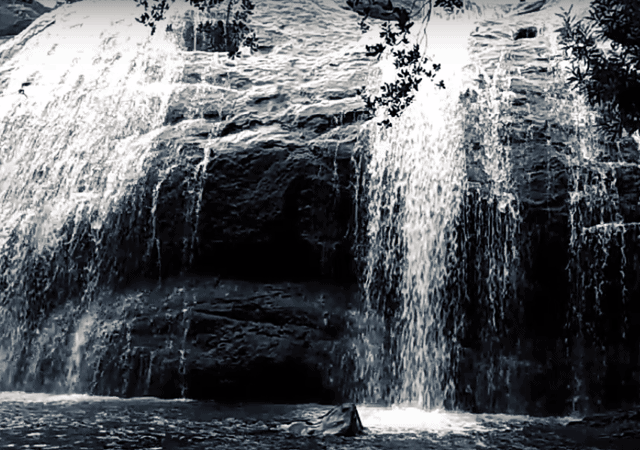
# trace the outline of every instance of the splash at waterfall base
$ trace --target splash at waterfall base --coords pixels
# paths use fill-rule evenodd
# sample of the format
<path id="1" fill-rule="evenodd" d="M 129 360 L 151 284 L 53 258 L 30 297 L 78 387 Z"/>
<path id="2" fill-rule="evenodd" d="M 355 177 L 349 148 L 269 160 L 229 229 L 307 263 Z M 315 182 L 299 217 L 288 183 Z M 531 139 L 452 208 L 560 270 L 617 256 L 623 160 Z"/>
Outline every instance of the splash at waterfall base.
<path id="1" fill-rule="evenodd" d="M 134 19 L 114 17 L 102 24 L 106 33 L 93 41 L 79 32 L 92 1 L 68 5 L 42 17 L 21 35 L 0 47 L 2 135 L 0 149 L 1 252 L 0 389 L 89 393 L 98 395 L 176 397 L 238 401 L 335 402 L 343 399 L 474 411 L 556 415 L 624 407 L 640 402 L 640 295 L 637 224 L 640 220 L 638 151 L 631 140 L 614 148 L 598 141 L 589 128 L 589 111 L 565 88 L 553 48 L 551 12 L 481 23 L 471 36 L 472 65 L 478 70 L 467 86 L 421 98 L 388 138 L 373 130 L 355 89 L 366 82 L 370 66 L 355 15 L 332 2 L 278 2 L 256 13 L 255 24 L 265 43 L 259 55 L 243 55 L 232 62 L 211 54 L 187 51 L 194 14 L 189 10 L 174 18 L 173 34 L 127 36 Z M 537 27 L 536 37 L 512 41 L 511 27 Z M 62 54 L 81 37 L 95 45 L 84 53 Z M 287 21 L 285 34 L 270 14 Z M 26 97 L 17 93 L 23 82 L 30 81 Z M 41 71 L 49 63 L 60 72 Z"/>

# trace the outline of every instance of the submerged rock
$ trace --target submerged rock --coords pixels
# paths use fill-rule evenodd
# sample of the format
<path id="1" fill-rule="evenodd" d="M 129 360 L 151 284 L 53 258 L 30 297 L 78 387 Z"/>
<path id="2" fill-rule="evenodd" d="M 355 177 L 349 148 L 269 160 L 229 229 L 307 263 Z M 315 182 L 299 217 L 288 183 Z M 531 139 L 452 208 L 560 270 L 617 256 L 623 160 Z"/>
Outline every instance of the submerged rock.
<path id="1" fill-rule="evenodd" d="M 286 430 L 293 434 L 305 436 L 315 435 L 356 436 L 364 433 L 364 429 L 355 404 L 351 403 L 345 403 L 333 408 L 316 422 L 295 422 L 285 427 Z"/>

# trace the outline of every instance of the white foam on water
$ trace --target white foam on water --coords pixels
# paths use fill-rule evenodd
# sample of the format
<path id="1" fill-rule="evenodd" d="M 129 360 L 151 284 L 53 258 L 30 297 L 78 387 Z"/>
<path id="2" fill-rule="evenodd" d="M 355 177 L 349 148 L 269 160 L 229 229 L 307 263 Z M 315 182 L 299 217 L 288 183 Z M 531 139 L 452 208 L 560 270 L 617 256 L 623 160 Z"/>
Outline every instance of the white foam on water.
<path id="1" fill-rule="evenodd" d="M 499 430 L 507 431 L 519 428 L 529 423 L 553 423 L 563 425 L 580 419 L 571 417 L 540 418 L 523 415 L 493 414 L 476 414 L 457 411 L 435 410 L 426 410 L 414 407 L 382 407 L 371 405 L 359 405 L 358 410 L 363 425 L 369 432 L 377 434 L 413 433 L 450 434 L 463 434 L 484 433 Z"/>
<path id="2" fill-rule="evenodd" d="M 483 426 L 478 415 L 440 410 L 427 411 L 419 408 L 411 407 L 378 407 L 365 405 L 357 407 L 359 412 L 363 425 L 373 433 L 395 433 L 418 432 L 447 433 L 467 433 L 473 431 L 488 431 L 489 429 Z"/>
<path id="3" fill-rule="evenodd" d="M 0 403 L 21 403 L 25 404 L 34 403 L 71 403 L 91 401 L 98 401 L 119 400 L 115 397 L 103 397 L 93 396 L 86 394 L 62 394 L 58 395 L 54 394 L 38 393 L 30 393 L 19 391 L 9 391 L 5 392 L 0 392 Z"/>

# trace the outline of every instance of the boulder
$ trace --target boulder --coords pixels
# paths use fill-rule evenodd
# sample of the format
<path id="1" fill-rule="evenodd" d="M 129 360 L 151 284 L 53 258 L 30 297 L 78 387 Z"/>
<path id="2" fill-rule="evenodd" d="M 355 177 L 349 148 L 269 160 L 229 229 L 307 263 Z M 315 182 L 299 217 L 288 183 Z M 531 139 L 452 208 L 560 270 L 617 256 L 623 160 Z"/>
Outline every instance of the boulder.
<path id="1" fill-rule="evenodd" d="M 296 422 L 292 423 L 286 427 L 287 431 L 295 435 L 308 436 L 312 435 L 321 436 L 329 435 L 340 436 L 356 436 L 364 433 L 364 429 L 355 404 L 351 403 L 344 403 L 333 408 L 316 422 Z"/>

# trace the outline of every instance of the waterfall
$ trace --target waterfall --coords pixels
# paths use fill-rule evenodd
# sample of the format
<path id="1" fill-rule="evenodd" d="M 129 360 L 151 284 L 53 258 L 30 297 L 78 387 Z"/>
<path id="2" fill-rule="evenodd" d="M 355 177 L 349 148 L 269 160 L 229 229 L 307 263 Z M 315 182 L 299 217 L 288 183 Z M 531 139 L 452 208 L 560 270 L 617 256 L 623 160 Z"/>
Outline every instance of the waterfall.
<path id="1" fill-rule="evenodd" d="M 362 309 L 356 322 L 354 395 L 361 401 L 413 405 L 428 409 L 462 406 L 490 411 L 564 413 L 597 410 L 637 399 L 638 332 L 629 325 L 638 308 L 632 300 L 638 291 L 638 210 L 637 205 L 638 137 L 608 143 L 595 131 L 595 111 L 566 83 L 566 70 L 554 36 L 559 2 L 552 2 L 537 16 L 513 16 L 508 22 L 484 21 L 471 32 L 469 57 L 461 57 L 467 66 L 455 76 L 463 82 L 445 94 L 423 84 L 415 102 L 388 132 L 372 127 L 363 140 L 362 190 L 358 193 L 364 215 Z M 535 23 L 536 39 L 516 40 L 509 32 Z M 429 51 L 442 56 L 433 50 L 433 21 L 429 26 Z M 448 27 L 464 35 L 465 25 L 453 26 Z M 448 52 L 457 45 L 447 36 Z"/>
<path id="2" fill-rule="evenodd" d="M 428 409 L 457 407 L 460 393 L 472 394 L 481 405 L 495 409 L 516 403 L 518 386 L 512 386 L 520 343 L 514 337 L 522 307 L 516 287 L 521 273 L 521 207 L 509 135 L 513 119 L 511 79 L 517 71 L 505 54 L 493 61 L 481 47 L 468 50 L 468 39 L 473 33 L 485 37 L 474 21 L 489 14 L 487 10 L 450 20 L 438 16 L 428 25 L 428 52 L 450 72 L 442 74 L 448 89 L 441 92 L 428 83 L 422 83 L 415 102 L 387 133 L 373 127 L 368 137 L 370 153 L 365 165 L 363 200 L 366 204 L 363 303 L 355 347 L 356 357 L 355 395 L 360 401 L 412 405 Z M 465 355 L 467 366 L 461 367 L 463 350 L 475 352 L 473 356 Z M 474 341 L 471 348 L 463 349 L 461 340 Z"/>
<path id="3" fill-rule="evenodd" d="M 463 142 L 464 120 L 458 101 L 462 86 L 449 76 L 447 89 L 441 90 L 428 80 L 422 83 L 414 102 L 388 131 L 371 124 L 369 131 L 370 148 L 364 174 L 366 191 L 361 194 L 366 202 L 365 265 L 363 280 L 363 304 L 360 338 L 356 345 L 356 372 L 357 396 L 360 401 L 409 404 L 427 408 L 441 408 L 455 396 L 452 377 L 456 348 L 455 336 L 461 319 L 456 310 L 461 292 L 456 289 L 459 252 L 458 230 L 462 216 L 466 184 Z M 466 35 L 457 28 L 452 36 L 442 32 L 452 23 L 438 17 L 429 27 L 442 33 L 429 37 L 429 52 L 435 54 L 433 62 L 442 63 L 445 71 L 461 71 L 466 61 Z M 382 64 L 383 80 L 388 73 L 387 61 Z"/>
<path id="4" fill-rule="evenodd" d="M 637 396 L 640 334 L 633 326 L 640 286 L 638 135 L 633 149 L 603 141 L 594 130 L 594 112 L 567 86 L 552 35 L 555 1 L 537 3 L 547 11 L 502 17 L 527 7 L 516 2 L 479 25 L 474 20 L 489 17 L 486 11 L 437 16 L 412 38 L 424 46 L 448 88 L 423 81 L 412 105 L 387 130 L 367 123 L 352 157 L 356 171 L 356 252 L 360 268 L 361 308 L 346 319 L 354 333 L 344 360 L 352 400 L 433 409 L 462 407 L 482 411 L 528 413 L 539 412 L 561 414 L 600 408 L 615 389 Z M 282 24 L 266 14 L 274 44 L 271 54 L 231 61 L 198 51 L 197 14 L 171 4 L 172 33 L 160 26 L 154 35 L 133 19 L 141 13 L 131 0 L 108 2 L 86 0 L 45 15 L 0 50 L 0 389 L 132 395 L 186 396 L 194 392 L 190 370 L 198 352 L 192 341 L 199 313 L 189 291 L 167 282 L 167 275 L 187 275 L 190 268 L 212 262 L 211 272 L 228 261 L 214 250 L 226 246 L 226 229 L 243 234 L 243 208 L 218 208 L 213 170 L 235 181 L 234 161 L 224 154 L 243 149 L 245 135 L 222 134 L 228 124 L 244 129 L 242 102 L 261 110 L 268 123 L 276 113 L 284 131 L 303 131 L 299 119 L 316 108 L 303 88 L 305 102 L 292 108 L 279 91 L 317 83 L 308 72 L 332 67 L 336 52 L 317 58 L 319 45 L 303 51 L 305 63 L 282 85 L 279 78 L 294 65 L 287 50 L 293 40 L 305 47 L 296 32 L 281 34 Z M 335 189 L 327 194 L 329 209 L 342 211 L 341 160 L 353 137 L 348 131 L 327 154 Z M 357 62 L 346 69 L 339 90 L 351 91 L 351 70 L 369 66 L 361 51 L 367 36 L 342 55 Z M 392 80 L 395 70 L 388 56 L 379 62 L 372 86 Z M 283 199 L 286 221 L 298 222 L 299 202 Z M 516 40 L 513 30 L 536 23 L 536 37 Z M 329 270 L 332 251 L 321 241 L 320 271 Z M 261 242 L 262 204 L 255 208 L 255 237 Z M 281 106 L 257 108 L 273 94 Z M 229 226 L 211 215 L 235 215 Z M 305 28 L 296 14 L 286 26 Z M 238 194 L 273 187 L 259 183 Z M 349 115 L 361 106 L 348 99 Z M 377 41 L 379 31 L 374 23 L 369 35 Z M 150 278 L 152 289 L 138 286 Z M 258 88 L 244 92 L 245 82 Z M 338 11 L 335 1 L 323 5 Z M 184 52 L 193 41 L 196 51 Z M 227 202 L 237 193 L 230 187 Z M 180 47 L 177 37 L 190 41 Z"/>
<path id="5" fill-rule="evenodd" d="M 602 406 L 602 385 L 607 374 L 609 362 L 617 363 L 626 360 L 625 352 L 619 349 L 626 343 L 629 326 L 627 314 L 628 293 L 626 278 L 633 276 L 633 255 L 637 253 L 637 240 L 640 223 L 626 221 L 622 209 L 617 183 L 626 169 L 636 170 L 640 168 L 637 162 L 625 161 L 619 147 L 613 151 L 600 141 L 595 131 L 595 115 L 582 96 L 576 96 L 572 103 L 571 115 L 573 120 L 574 136 L 570 157 L 571 169 L 569 209 L 570 243 L 570 258 L 567 270 L 571 285 L 571 301 L 566 323 L 568 355 L 577 361 L 572 382 L 572 411 L 590 410 Z M 585 365 L 586 361 L 591 361 L 589 370 Z M 596 396 L 587 393 L 596 391 Z"/>
<path id="6" fill-rule="evenodd" d="M 172 35 L 160 29 L 154 36 L 134 19 L 139 12 L 134 2 L 86 1 L 57 9 L 54 16 L 44 15 L 29 30 L 0 47 L 0 57 L 5 77 L 0 108 L 0 318 L 0 388 L 32 388 L 45 382 L 41 373 L 47 373 L 61 386 L 75 387 L 84 345 L 92 324 L 85 319 L 100 288 L 146 268 L 150 261 L 135 255 L 134 249 L 145 248 L 154 214 L 148 210 L 148 169 L 158 155 L 152 143 L 165 121 L 172 83 L 180 77 L 183 64 L 177 43 Z M 54 364 L 51 353 L 68 353 Z"/>

